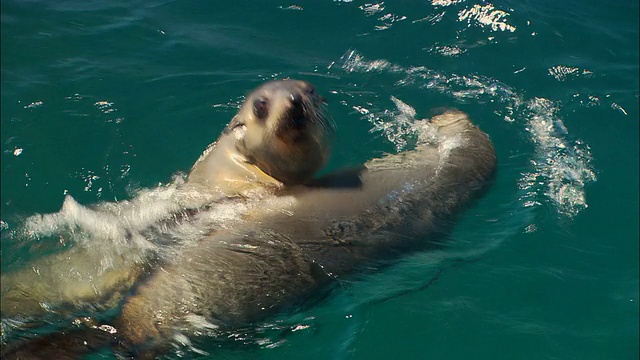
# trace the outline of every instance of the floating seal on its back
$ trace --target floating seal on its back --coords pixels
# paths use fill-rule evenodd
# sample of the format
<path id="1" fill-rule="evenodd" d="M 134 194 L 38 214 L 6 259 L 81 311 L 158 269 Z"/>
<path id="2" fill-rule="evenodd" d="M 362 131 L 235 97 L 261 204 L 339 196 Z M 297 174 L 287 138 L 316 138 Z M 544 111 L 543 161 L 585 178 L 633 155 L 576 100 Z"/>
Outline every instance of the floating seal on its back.
<path id="1" fill-rule="evenodd" d="M 423 141 L 415 149 L 369 161 L 360 169 L 313 179 L 313 175 L 326 161 L 328 150 L 328 136 L 333 129 L 322 112 L 322 100 L 308 83 L 289 80 L 267 83 L 250 94 L 223 134 L 194 165 L 186 184 L 207 191 L 220 191 L 229 196 L 228 200 L 249 203 L 252 210 L 234 221 L 234 226 L 212 230 L 200 242 L 180 249 L 175 258 L 157 270 L 127 299 L 118 318 L 112 324 L 117 330 L 115 340 L 139 355 L 150 355 L 176 339 L 183 344 L 189 343 L 185 336 L 212 332 L 257 321 L 288 304 L 305 298 L 336 277 L 348 274 L 358 267 L 417 248 L 449 221 L 462 204 L 483 189 L 491 178 L 496 164 L 495 153 L 489 137 L 475 126 L 463 112 L 451 111 L 416 126 L 436 135 L 434 141 Z M 97 338 L 81 332 L 78 338 Z"/>

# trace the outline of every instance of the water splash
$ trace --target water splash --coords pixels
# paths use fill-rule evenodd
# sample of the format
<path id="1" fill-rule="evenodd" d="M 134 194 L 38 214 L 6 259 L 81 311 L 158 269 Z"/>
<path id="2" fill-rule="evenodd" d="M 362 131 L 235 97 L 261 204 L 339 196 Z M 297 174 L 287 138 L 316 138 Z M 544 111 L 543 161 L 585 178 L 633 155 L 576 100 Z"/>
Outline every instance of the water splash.
<path id="1" fill-rule="evenodd" d="M 217 230 L 237 228 L 247 212 L 255 209 L 255 202 L 251 200 L 230 199 L 218 192 L 187 183 L 184 175 L 176 176 L 171 183 L 153 188 L 143 189 L 132 195 L 132 200 L 105 202 L 92 206 L 81 205 L 70 196 L 66 196 L 60 211 L 48 214 L 36 214 L 19 223 L 9 225 L 6 221 L 1 221 L 3 247 L 21 246 L 37 256 L 25 267 L 24 258 L 4 259 L 3 268 L 15 268 L 3 274 L 3 286 L 12 282 L 54 284 L 66 291 L 70 289 L 77 294 L 77 305 L 97 309 L 104 308 L 106 300 L 99 296 L 85 302 L 83 292 L 92 291 L 96 294 L 109 294 L 116 286 L 108 282 L 116 276 L 126 278 L 143 267 L 174 260 L 184 247 L 193 246 Z M 57 289 L 53 288 L 51 294 L 44 290 L 46 299 L 38 304 L 51 318 L 45 321 L 55 324 L 69 320 L 66 312 L 60 310 L 66 299 L 60 297 Z M 23 331 L 29 322 L 18 321 L 23 318 L 31 321 L 30 315 L 19 314 L 19 319 L 2 318 L 0 341 L 4 341 L 18 331 Z M 216 330 L 193 315 L 187 318 L 190 323 L 198 325 L 197 331 Z M 190 352 L 196 349 L 183 344 Z M 283 201 L 291 201 L 290 197 L 284 197 Z M 12 284 L 2 290 L 13 289 Z M 8 253 L 19 254 L 17 250 Z"/>
<path id="2" fill-rule="evenodd" d="M 526 190 L 535 189 L 536 185 L 531 179 L 537 179 L 542 181 L 544 194 L 551 200 L 560 212 L 571 217 L 576 215 L 583 209 L 588 207 L 584 188 L 585 184 L 596 180 L 595 172 L 591 167 L 591 156 L 589 147 L 578 139 L 572 144 L 567 138 L 568 131 L 561 119 L 557 114 L 558 106 L 549 100 L 541 98 L 534 98 L 527 103 L 527 108 L 530 112 L 527 117 L 527 126 L 525 130 L 529 132 L 536 147 L 535 157 L 531 160 L 534 170 L 523 174 L 520 184 L 520 188 Z M 528 199 L 529 195 L 521 198 Z"/>
<path id="3" fill-rule="evenodd" d="M 170 257 L 174 246 L 186 245 L 199 240 L 213 229 L 229 227 L 249 207 L 237 202 L 232 205 L 227 205 L 222 194 L 207 191 L 186 185 L 183 177 L 177 176 L 171 183 L 150 189 L 141 189 L 132 199 L 118 202 L 105 202 L 91 207 L 83 206 L 67 195 L 60 211 L 50 214 L 39 214 L 28 217 L 16 231 L 14 237 L 25 242 L 38 242 L 50 237 L 59 238 L 63 246 L 73 246 L 85 248 L 101 257 L 101 262 L 106 265 L 98 272 L 105 272 L 116 257 L 124 256 L 134 262 L 145 261 L 150 254 L 162 257 Z M 207 204 L 219 202 L 217 206 L 209 208 Z"/>
<path id="4" fill-rule="evenodd" d="M 415 87 L 448 95 L 460 103 L 490 102 L 501 106 L 495 113 L 506 121 L 520 126 L 519 130 L 533 144 L 535 149 L 530 159 L 531 169 L 523 173 L 518 181 L 522 207 L 534 207 L 550 201 L 561 215 L 572 217 L 588 206 L 585 191 L 585 185 L 596 180 L 596 176 L 591 164 L 592 159 L 589 146 L 580 140 L 572 140 L 566 127 L 558 115 L 559 105 L 547 99 L 539 98 L 527 99 L 509 86 L 495 79 L 478 75 L 447 74 L 421 66 L 415 67 L 404 67 L 393 64 L 383 59 L 367 60 L 355 50 L 348 50 L 336 64 L 346 71 L 352 73 L 364 73 L 375 72 L 395 74 L 400 76 L 395 85 L 399 87 Z M 407 141 L 414 132 L 411 128 L 412 120 L 415 114 L 392 99 L 396 103 L 397 111 L 383 110 L 377 113 L 359 105 L 354 105 L 373 126 L 372 131 L 379 131 L 401 151 L 408 145 Z"/>
<path id="5" fill-rule="evenodd" d="M 397 153 L 413 145 L 418 141 L 427 142 L 429 138 L 430 133 L 432 138 L 435 133 L 435 128 L 430 132 L 420 127 L 421 122 L 417 121 L 415 109 L 393 96 L 390 98 L 396 106 L 396 110 L 384 110 L 380 112 L 373 111 L 362 106 L 353 106 L 354 110 L 360 112 L 373 126 L 369 132 L 375 133 L 382 133 L 385 138 L 394 145 Z"/>

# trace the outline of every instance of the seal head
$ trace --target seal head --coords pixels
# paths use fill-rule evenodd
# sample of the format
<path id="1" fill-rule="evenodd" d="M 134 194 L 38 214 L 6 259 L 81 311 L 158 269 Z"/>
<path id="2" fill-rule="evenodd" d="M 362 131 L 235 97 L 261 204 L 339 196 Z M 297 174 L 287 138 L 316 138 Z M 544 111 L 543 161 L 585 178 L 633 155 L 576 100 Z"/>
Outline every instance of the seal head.
<path id="1" fill-rule="evenodd" d="M 310 179 L 326 162 L 329 156 L 330 138 L 334 131 L 334 126 L 325 115 L 324 108 L 325 99 L 317 94 L 314 87 L 308 82 L 296 80 L 279 80 L 269 82 L 251 92 L 237 114 L 227 127 L 226 132 L 235 132 L 237 136 L 236 149 L 250 162 L 270 176 L 286 185 L 298 184 Z"/>

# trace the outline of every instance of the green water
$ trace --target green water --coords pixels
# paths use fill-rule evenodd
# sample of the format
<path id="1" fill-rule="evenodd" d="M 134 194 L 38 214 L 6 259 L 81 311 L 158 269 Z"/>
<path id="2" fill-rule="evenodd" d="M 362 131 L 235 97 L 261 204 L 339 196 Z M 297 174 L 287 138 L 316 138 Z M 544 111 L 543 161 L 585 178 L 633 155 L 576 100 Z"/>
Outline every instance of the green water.
<path id="1" fill-rule="evenodd" d="M 67 192 L 84 205 L 130 198 L 137 190 L 168 182 L 177 171 L 186 172 L 234 114 L 245 93 L 267 79 L 293 77 L 311 81 L 328 100 L 328 109 L 338 126 L 337 143 L 329 169 L 350 165 L 403 148 L 404 131 L 392 96 L 414 108 L 419 119 L 438 107 L 456 107 L 467 112 L 494 140 L 499 160 L 497 180 L 489 192 L 462 215 L 444 251 L 408 255 L 392 267 L 342 280 L 329 296 L 297 312 L 278 315 L 231 339 L 198 339 L 196 345 L 216 359 L 275 359 L 307 357 L 321 359 L 637 359 L 639 354 L 638 179 L 639 145 L 638 1 L 413 1 L 370 3 L 355 1 L 302 1 L 294 4 L 275 1 L 178 1 L 4 1 L 1 5 L 2 226 L 12 230 L 28 215 L 58 211 Z M 4 236 L 2 252 L 3 272 L 30 254 L 20 253 Z"/>

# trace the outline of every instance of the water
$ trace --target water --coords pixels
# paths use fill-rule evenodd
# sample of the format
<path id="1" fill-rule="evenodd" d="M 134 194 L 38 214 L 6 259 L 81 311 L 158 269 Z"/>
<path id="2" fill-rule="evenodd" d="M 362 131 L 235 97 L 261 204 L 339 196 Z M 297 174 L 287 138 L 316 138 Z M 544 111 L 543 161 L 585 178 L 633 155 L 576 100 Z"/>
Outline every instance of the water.
<path id="1" fill-rule="evenodd" d="M 2 4 L 2 186 L 2 271 L 59 246 L 56 242 L 17 244 L 7 234 L 31 215 L 57 212 L 68 193 L 83 205 L 131 199 L 142 190 L 172 183 L 174 174 L 186 171 L 231 118 L 246 92 L 267 79 L 291 77 L 312 81 L 328 100 L 330 112 L 338 126 L 337 143 L 328 170 L 354 164 L 411 146 L 411 120 L 428 117 L 435 107 L 456 107 L 466 112 L 494 141 L 499 159 L 498 177 L 490 192 L 462 215 L 444 250 L 409 255 L 389 268 L 345 279 L 327 296 L 294 313 L 284 313 L 225 339 L 201 340 L 194 345 L 214 358 L 240 359 L 313 358 L 384 359 L 388 358 L 587 359 L 636 359 L 638 355 L 638 230 L 639 96 L 638 3 L 633 1 L 484 1 L 444 0 L 367 3 L 356 1 L 249 2 L 233 1 L 205 4 L 193 1 L 76 1 L 54 2 L 6 0 Z"/>

